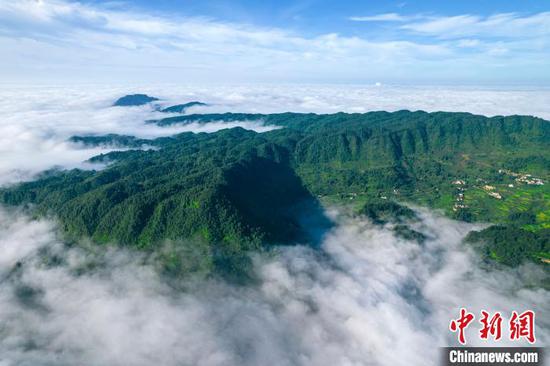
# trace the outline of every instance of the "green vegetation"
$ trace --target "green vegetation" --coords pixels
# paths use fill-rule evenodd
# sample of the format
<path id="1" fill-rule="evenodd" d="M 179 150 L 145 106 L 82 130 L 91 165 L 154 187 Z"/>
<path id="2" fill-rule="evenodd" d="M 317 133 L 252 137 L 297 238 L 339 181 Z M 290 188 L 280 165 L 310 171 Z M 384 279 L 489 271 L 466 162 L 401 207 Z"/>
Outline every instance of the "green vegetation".
<path id="1" fill-rule="evenodd" d="M 388 223 L 392 223 L 389 227 L 394 233 L 397 236 L 407 240 L 414 240 L 419 242 L 423 242 L 427 239 L 425 235 L 411 228 L 408 224 L 418 220 L 416 213 L 411 209 L 403 205 L 385 198 L 370 198 L 363 204 L 362 204 L 357 212 L 359 215 L 363 215 L 369 218 L 375 225 L 384 225 Z"/>
<path id="2" fill-rule="evenodd" d="M 409 220 L 416 217 L 414 211 L 404 206 L 398 204 L 392 201 L 381 199 L 375 199 L 373 200 L 369 200 L 359 211 L 359 213 L 369 217 L 374 223 L 383 224 L 390 221 L 399 222 L 409 219 Z"/>
<path id="3" fill-rule="evenodd" d="M 543 229 L 536 232 L 530 232 L 516 226 L 503 226 L 495 225 L 478 232 L 472 232 L 467 236 L 467 241 L 474 243 L 482 243 L 482 251 L 486 257 L 508 265 L 515 266 L 527 259 L 531 259 L 539 262 L 544 259 L 548 260 L 550 257 L 550 229 Z"/>
<path id="4" fill-rule="evenodd" d="M 199 267 L 232 276 L 247 265 L 246 251 L 279 243 L 290 243 L 303 235 L 293 209 L 299 202 L 335 200 L 365 204 L 362 212 L 380 223 L 395 217 L 410 218 L 409 210 L 395 205 L 390 201 L 410 202 L 442 209 L 449 215 L 462 220 L 499 223 L 511 227 L 507 232 L 493 231 L 475 239 L 491 241 L 491 235 L 499 232 L 498 244 L 489 244 L 495 259 L 512 264 L 506 253 L 510 247 L 522 246 L 520 235 L 536 235 L 549 225 L 550 210 L 548 184 L 534 185 L 524 175 L 529 174 L 545 182 L 549 180 L 550 123 L 534 117 L 516 116 L 487 118 L 466 113 L 435 113 L 400 111 L 324 115 L 288 113 L 267 115 L 245 114 L 193 115 L 173 117 L 153 122 L 163 126 L 178 123 L 241 120 L 258 120 L 284 128 L 260 134 L 237 128 L 206 134 L 185 133 L 169 138 L 142 140 L 117 135 L 74 137 L 73 141 L 91 145 L 108 143 L 133 147 L 151 145 L 159 149 L 120 151 L 94 157 L 92 161 L 114 162 L 102 171 L 79 171 L 47 172 L 37 181 L 25 183 L 0 191 L 0 201 L 14 205 L 31 204 L 37 214 L 53 214 L 60 218 L 65 232 L 71 237 L 88 236 L 100 243 L 113 242 L 158 252 L 167 240 L 176 243 L 197 241 L 204 260 Z M 195 269 L 169 254 L 178 251 L 172 250 L 164 257 L 170 271 Z M 548 255 L 546 247 L 529 246 L 525 251 L 531 257 Z M 397 229 L 404 237 L 415 237 L 415 233 L 403 227 Z M 505 244 L 501 244 L 508 234 L 514 236 Z"/>

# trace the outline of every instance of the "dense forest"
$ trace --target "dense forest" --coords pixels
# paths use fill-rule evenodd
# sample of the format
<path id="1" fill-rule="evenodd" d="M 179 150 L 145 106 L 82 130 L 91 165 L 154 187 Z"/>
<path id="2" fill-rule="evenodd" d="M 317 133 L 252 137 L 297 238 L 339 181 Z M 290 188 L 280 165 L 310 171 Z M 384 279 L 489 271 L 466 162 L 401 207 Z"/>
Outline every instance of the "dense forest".
<path id="1" fill-rule="evenodd" d="M 282 127 L 262 134 L 236 127 L 209 134 L 183 133 L 172 137 L 149 140 L 117 135 L 93 136 L 76 136 L 70 139 L 74 144 L 119 146 L 134 149 L 95 156 L 92 161 L 110 163 L 105 169 L 97 171 L 48 171 L 34 181 L 3 189 L 0 193 L 0 201 L 12 205 L 26 205 L 39 215 L 54 215 L 60 219 L 64 231 L 69 238 L 90 237 L 98 243 L 117 243 L 164 254 L 165 270 L 177 272 L 203 271 L 238 277 L 249 264 L 247 250 L 296 242 L 306 235 L 300 221 L 300 215 L 318 215 L 320 204 L 339 202 L 353 203 L 359 213 L 381 224 L 398 217 L 398 231 L 407 236 L 416 237 L 402 222 L 412 217 L 413 212 L 397 203 L 413 203 L 443 210 L 447 215 L 461 220 L 497 223 L 501 226 L 470 235 L 470 241 L 485 243 L 482 252 L 489 258 L 514 266 L 526 258 L 539 262 L 549 259 L 550 203 L 548 185 L 550 161 L 550 124 L 544 120 L 528 116 L 486 117 L 463 113 L 397 111 L 356 114 L 341 113 L 325 115 L 289 113 L 264 115 L 231 113 L 182 115 L 148 122 L 164 126 L 183 123 L 221 121 L 257 121 Z M 164 109 L 181 113 L 195 102 Z"/>

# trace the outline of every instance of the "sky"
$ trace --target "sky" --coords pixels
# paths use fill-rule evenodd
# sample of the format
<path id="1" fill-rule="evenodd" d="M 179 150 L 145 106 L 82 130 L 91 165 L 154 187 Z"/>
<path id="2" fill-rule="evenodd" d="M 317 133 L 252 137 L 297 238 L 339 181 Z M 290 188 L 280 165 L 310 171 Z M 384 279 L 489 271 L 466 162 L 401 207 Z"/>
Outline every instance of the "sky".
<path id="1" fill-rule="evenodd" d="M 489 0 L 465 1 L 330 1 L 326 0 L 280 1 L 146 0 L 128 1 L 0 0 L 0 81 L 4 83 L 93 83 L 97 82 L 224 83 L 308 83 L 381 84 L 550 85 L 550 1 L 511 1 Z"/>

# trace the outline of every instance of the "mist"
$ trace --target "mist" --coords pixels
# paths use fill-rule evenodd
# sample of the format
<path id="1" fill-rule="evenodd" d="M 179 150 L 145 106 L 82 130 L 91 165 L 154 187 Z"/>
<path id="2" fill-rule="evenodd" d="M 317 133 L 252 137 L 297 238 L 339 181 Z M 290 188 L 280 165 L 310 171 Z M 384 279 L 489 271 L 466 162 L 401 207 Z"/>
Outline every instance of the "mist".
<path id="1" fill-rule="evenodd" d="M 154 138 L 173 135 L 184 132 L 209 133 L 228 128 L 241 127 L 259 132 L 270 131 L 278 126 L 266 126 L 260 121 L 213 122 L 206 124 L 193 123 L 186 125 L 162 127 L 144 121 L 167 117 L 175 115 L 158 112 L 150 105 L 135 107 L 112 107 L 113 102 L 129 91 L 120 88 L 98 87 L 37 87 L 0 89 L 0 186 L 33 179 L 42 171 L 53 168 L 72 169 L 98 169 L 102 166 L 87 164 L 86 160 L 97 155 L 122 148 L 111 146 L 87 147 L 67 141 L 73 135 L 100 135 L 112 133 L 135 136 L 141 138 Z M 184 99 L 175 103 L 189 101 Z"/>
<path id="2" fill-rule="evenodd" d="M 211 122 L 207 124 L 198 123 L 160 127 L 154 124 L 145 124 L 146 120 L 157 119 L 173 115 L 158 112 L 150 106 L 130 107 L 112 107 L 113 102 L 122 95 L 134 93 L 146 93 L 160 98 L 159 105 L 166 106 L 193 101 L 206 102 L 209 106 L 198 106 L 187 109 L 186 113 L 212 113 L 241 112 L 258 113 L 293 112 L 334 113 L 338 112 L 361 113 L 376 110 L 396 111 L 402 109 L 434 111 L 458 111 L 489 115 L 528 114 L 550 119 L 550 108 L 547 102 L 550 92 L 547 88 L 502 88 L 423 86 L 386 86 L 379 83 L 371 85 L 267 85 L 214 86 L 179 85 L 115 86 L 88 84 L 69 86 L 22 86 L 0 85 L 0 186 L 33 179 L 43 170 L 54 168 L 69 169 L 97 169 L 102 167 L 87 164 L 86 159 L 118 148 L 110 146 L 103 146 L 91 148 L 69 143 L 67 139 L 74 135 L 98 135 L 113 133 L 146 138 L 169 136 L 183 132 L 214 132 L 224 128 L 241 127 L 259 132 L 270 131 L 278 126 L 265 126 L 262 121 Z"/>
<path id="3" fill-rule="evenodd" d="M 438 361 L 438 347 L 457 343 L 456 336 L 448 331 L 449 322 L 463 306 L 477 315 L 482 308 L 502 312 L 504 316 L 514 310 L 534 309 L 539 315 L 549 312 L 550 292 L 529 286 L 547 280 L 545 272 L 533 265 L 525 265 L 515 270 L 499 268 L 484 269 L 473 252 L 462 243 L 462 238 L 474 226 L 443 218 L 436 213 L 419 210 L 421 220 L 412 226 L 429 238 L 423 244 L 396 237 L 389 226 L 377 226 L 360 217 L 350 217 L 335 209 L 327 213 L 337 225 L 325 235 L 320 250 L 304 245 L 284 247 L 271 254 L 252 254 L 257 283 L 249 286 L 236 286 L 212 279 L 197 281 L 189 279 L 185 290 L 174 290 L 139 254 L 113 248 L 89 250 L 85 244 L 69 249 L 58 239 L 55 221 L 32 220 L 21 213 L 0 210 L 0 320 L 0 365 L 262 365 L 435 365 Z M 537 345 L 549 344 L 550 332 L 548 318 L 538 317 L 536 326 Z M 466 335 L 470 345 L 483 345 L 476 334 L 478 327 L 473 324 Z M 499 345 L 511 343 L 504 338 Z"/>

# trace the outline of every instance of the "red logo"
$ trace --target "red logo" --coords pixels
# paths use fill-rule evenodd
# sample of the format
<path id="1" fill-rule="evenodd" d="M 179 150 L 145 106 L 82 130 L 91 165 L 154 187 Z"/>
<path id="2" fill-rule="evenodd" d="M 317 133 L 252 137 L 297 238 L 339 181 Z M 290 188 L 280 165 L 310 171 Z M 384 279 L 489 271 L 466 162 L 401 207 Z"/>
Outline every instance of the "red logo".
<path id="1" fill-rule="evenodd" d="M 450 330 L 453 332 L 459 331 L 458 339 L 461 344 L 466 344 L 465 338 L 464 331 L 474 319 L 474 315 L 467 312 L 465 308 L 461 308 L 460 313 L 460 318 L 456 320 L 452 320 L 450 324 Z"/>
<path id="2" fill-rule="evenodd" d="M 480 339 L 488 339 L 489 335 L 493 336 L 495 340 L 499 340 L 501 337 L 502 318 L 500 313 L 496 312 L 489 320 L 489 313 L 485 311 L 481 311 L 482 317 L 480 323 L 484 326 L 480 331 Z"/>
<path id="3" fill-rule="evenodd" d="M 510 335 L 510 339 L 515 340 L 524 337 L 531 343 L 535 342 L 534 324 L 535 314 L 533 311 L 529 310 L 519 314 L 515 311 L 512 312 L 512 316 L 509 323 Z"/>
<path id="4" fill-rule="evenodd" d="M 519 314 L 515 311 L 513 311 L 509 321 L 509 339 L 515 341 L 524 338 L 530 343 L 535 343 L 535 314 L 531 309 Z M 482 326 L 479 332 L 480 339 L 486 340 L 491 337 L 496 341 L 500 340 L 502 336 L 502 326 L 503 318 L 500 312 L 497 312 L 492 315 L 486 311 L 482 310 L 479 322 Z M 472 323 L 475 318 L 474 314 L 468 312 L 465 308 L 461 308 L 459 318 L 451 320 L 449 327 L 451 332 L 458 332 L 458 341 L 464 345 L 466 344 L 465 333 L 465 329 Z"/>

